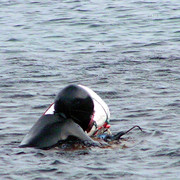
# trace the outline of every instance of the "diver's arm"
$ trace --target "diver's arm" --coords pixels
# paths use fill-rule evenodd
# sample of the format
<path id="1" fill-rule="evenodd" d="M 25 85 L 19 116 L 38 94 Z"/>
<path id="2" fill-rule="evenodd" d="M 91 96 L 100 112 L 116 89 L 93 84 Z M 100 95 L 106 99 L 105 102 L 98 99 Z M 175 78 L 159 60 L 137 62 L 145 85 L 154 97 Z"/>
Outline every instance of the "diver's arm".
<path id="1" fill-rule="evenodd" d="M 69 121 L 68 124 L 66 131 L 68 135 L 71 135 L 76 137 L 83 141 L 85 144 L 86 146 L 86 144 L 92 146 L 100 146 L 100 147 L 105 145 L 109 145 L 107 144 L 103 142 L 104 143 L 100 143 L 97 141 L 95 141 L 88 136 L 79 125 L 72 120 L 70 119 L 67 120 Z"/>

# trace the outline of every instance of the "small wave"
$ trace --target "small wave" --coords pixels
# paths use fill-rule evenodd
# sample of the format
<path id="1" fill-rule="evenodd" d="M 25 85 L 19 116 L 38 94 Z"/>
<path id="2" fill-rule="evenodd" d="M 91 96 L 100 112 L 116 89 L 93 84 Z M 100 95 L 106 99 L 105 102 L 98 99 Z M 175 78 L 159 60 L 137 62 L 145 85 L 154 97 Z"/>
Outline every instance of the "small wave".
<path id="1" fill-rule="evenodd" d="M 105 25 L 101 24 L 93 24 L 89 25 L 89 27 L 90 28 L 103 27 Z"/>
<path id="2" fill-rule="evenodd" d="M 170 69 L 159 69 L 154 72 L 157 72 L 159 73 L 160 71 L 160 73 L 163 72 L 171 73 L 173 71 Z"/>
<path id="3" fill-rule="evenodd" d="M 162 157 L 160 156 L 164 157 L 162 156 L 172 157 L 170 158 L 175 157 L 180 157 L 180 148 L 172 150 L 167 149 L 163 149 L 157 152 L 152 156 L 157 157 Z"/>
<path id="4" fill-rule="evenodd" d="M 18 152 L 14 155 L 22 155 L 27 154 L 25 152 L 21 151 L 19 152 Z"/>
<path id="5" fill-rule="evenodd" d="M 113 96 L 118 94 L 118 92 L 114 91 L 105 91 L 102 93 L 101 94 L 108 96 Z"/>
<path id="6" fill-rule="evenodd" d="M 22 41 L 16 38 L 11 38 L 6 41 L 16 42 L 20 41 Z"/>
<path id="7" fill-rule="evenodd" d="M 31 94 L 16 94 L 14 95 L 8 96 L 8 98 L 31 98 L 35 96 Z"/>
<path id="8" fill-rule="evenodd" d="M 171 103 L 165 106 L 172 107 L 180 107 L 180 103 L 176 102 L 178 103 L 174 102 L 175 103 Z"/>
<path id="9" fill-rule="evenodd" d="M 37 157 L 46 157 L 46 155 L 44 153 L 38 152 L 34 155 Z"/>
<path id="10" fill-rule="evenodd" d="M 108 53 L 112 51 L 109 50 L 98 50 L 94 53 Z"/>
<path id="11" fill-rule="evenodd" d="M 163 60 L 168 59 L 162 56 L 151 56 L 153 57 L 149 57 L 149 59 L 154 60 Z"/>
<path id="12" fill-rule="evenodd" d="M 90 166 L 92 167 L 89 166 L 87 167 L 83 167 L 86 169 L 91 170 L 95 170 L 100 171 L 98 170 L 102 171 L 106 171 L 108 169 L 105 167 L 94 167 Z"/>
<path id="13" fill-rule="evenodd" d="M 62 160 L 55 160 L 50 164 L 53 165 L 66 164 L 68 163 Z"/>
<path id="14" fill-rule="evenodd" d="M 18 50 L 5 50 L 1 52 L 4 53 L 13 53 L 11 54 L 15 53 L 14 54 L 27 52 L 28 51 L 22 50 L 16 49 Z"/>
<path id="15" fill-rule="evenodd" d="M 47 20 L 50 22 L 57 22 L 70 20 L 73 18 L 63 17 L 65 18 L 58 18 Z"/>
<path id="16" fill-rule="evenodd" d="M 43 109 L 48 107 L 48 105 L 39 105 L 32 107 L 32 109 Z"/>
<path id="17" fill-rule="evenodd" d="M 122 54 L 123 54 L 136 53 L 140 51 L 134 50 L 130 50 L 128 51 L 123 51 Z"/>
<path id="18" fill-rule="evenodd" d="M 37 172 L 44 173 L 48 172 L 46 173 L 50 172 L 53 172 L 59 170 L 56 168 L 48 168 L 44 169 L 41 169 L 37 170 Z"/>
<path id="19" fill-rule="evenodd" d="M 33 75 L 30 77 L 35 78 L 41 78 L 54 77 L 59 76 L 59 74 L 56 75 L 52 74 L 41 74 L 37 75 Z"/>
<path id="20" fill-rule="evenodd" d="M 64 23 L 73 19 L 71 18 L 63 17 L 65 18 L 57 18 L 44 21 L 39 23 L 39 22 L 36 24 L 49 24 L 62 22 L 61 23 L 63 22 Z M 69 21 L 69 23 L 70 23 L 70 22 Z"/>
<path id="21" fill-rule="evenodd" d="M 169 20 L 180 20 L 180 16 L 177 16 L 169 18 Z"/>
<path id="22" fill-rule="evenodd" d="M 180 167 L 180 159 L 179 161 L 172 163 L 167 167 L 169 168 L 170 167 L 171 168 L 176 167 Z"/>
<path id="23" fill-rule="evenodd" d="M 131 118 L 144 117 L 149 117 L 153 115 L 149 113 L 138 113 L 138 112 L 135 114 L 131 114 L 124 117 Z"/>
<path id="24" fill-rule="evenodd" d="M 134 176 L 132 175 L 136 175 L 130 172 L 119 171 L 117 172 L 107 172 L 103 173 L 102 177 L 109 179 L 122 179 L 119 177 L 127 178 L 128 180 L 128 176 L 130 179 L 133 179 L 132 177 Z"/>
<path id="25" fill-rule="evenodd" d="M 164 134 L 162 131 L 157 131 L 159 130 L 153 132 L 153 136 L 156 136 L 154 137 L 159 136 L 160 136 Z"/>
<path id="26" fill-rule="evenodd" d="M 164 42 L 162 41 L 163 42 L 159 41 L 161 42 L 149 43 L 142 46 L 146 47 L 151 46 L 155 46 L 164 45 Z"/>

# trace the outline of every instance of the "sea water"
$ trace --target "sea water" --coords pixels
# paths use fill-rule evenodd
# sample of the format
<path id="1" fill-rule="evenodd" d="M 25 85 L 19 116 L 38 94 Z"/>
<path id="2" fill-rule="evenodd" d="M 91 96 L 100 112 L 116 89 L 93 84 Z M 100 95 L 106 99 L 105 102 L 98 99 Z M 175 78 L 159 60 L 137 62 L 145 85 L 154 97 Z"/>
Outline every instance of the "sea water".
<path id="1" fill-rule="evenodd" d="M 31 179 L 36 180 L 73 179 L 180 179 L 180 5 L 179 0 L 128 0 L 108 0 L 73 0 L 52 0 L 37 1 L 29 0 L 14 1 L 0 0 L 0 148 L 0 179 Z M 134 130 L 126 136 L 134 142 L 128 148 L 108 149 L 91 148 L 91 150 L 69 151 L 62 151 L 55 149 L 46 151 L 30 148 L 19 148 L 18 145 L 29 130 L 46 109 L 54 100 L 56 94 L 63 88 L 70 84 L 81 84 L 89 87 L 99 94 L 108 105 L 111 113 L 111 131 L 116 132 L 128 129 L 135 125 L 139 125 L 144 131 Z"/>

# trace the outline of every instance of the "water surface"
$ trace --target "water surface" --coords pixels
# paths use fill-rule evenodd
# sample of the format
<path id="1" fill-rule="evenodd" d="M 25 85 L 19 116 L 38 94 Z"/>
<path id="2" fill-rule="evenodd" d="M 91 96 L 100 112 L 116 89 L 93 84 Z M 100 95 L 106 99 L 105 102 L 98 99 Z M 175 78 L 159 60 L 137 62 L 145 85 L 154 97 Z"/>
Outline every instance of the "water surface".
<path id="1" fill-rule="evenodd" d="M 82 1 L 52 1 L 46 0 L 42 1 L 12 1 L 2 0 L 0 4 L 0 108 L 0 146 L 0 179 L 86 179 L 180 179 L 180 72 L 180 57 L 179 52 L 180 48 L 180 5 L 178 0 L 171 1 L 167 0 L 145 1 L 137 0 L 123 1 L 96 1 L 92 0 Z M 111 116 L 112 132 L 126 130 L 137 124 L 143 128 L 144 133 L 135 130 L 127 136 L 134 139 L 135 144 L 129 148 L 123 149 L 94 149 L 85 151 L 65 152 L 57 150 L 44 151 L 31 148 L 19 149 L 18 145 L 31 127 L 52 102 L 60 89 L 72 83 L 85 85 L 91 88 L 103 98 L 110 108 Z"/>

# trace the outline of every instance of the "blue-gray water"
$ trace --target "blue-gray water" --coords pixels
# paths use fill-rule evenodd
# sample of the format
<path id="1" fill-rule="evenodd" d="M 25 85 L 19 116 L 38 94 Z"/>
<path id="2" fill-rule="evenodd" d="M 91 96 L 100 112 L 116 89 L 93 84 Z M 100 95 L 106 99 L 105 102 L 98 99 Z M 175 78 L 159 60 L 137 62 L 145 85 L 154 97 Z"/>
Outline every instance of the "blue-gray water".
<path id="1" fill-rule="evenodd" d="M 119 1 L 113 0 L 89 0 L 35 1 L 29 0 L 15 1 L 1 0 L 0 5 L 0 137 L 0 179 L 24 179 L 44 179 L 48 180 L 63 179 L 180 179 L 180 174 L 180 4 L 179 0 L 123 0 Z M 126 149 L 94 149 L 87 151 L 64 152 L 56 150 L 43 151 L 31 148 L 23 149 L 18 148 L 18 145 L 28 131 L 54 99 L 58 91 L 67 85 L 72 84 L 84 84 L 96 91 L 108 104 L 111 112 L 112 132 L 126 130 L 137 124 L 143 128 L 143 133 L 135 130 L 127 136 L 134 139 L 135 145 Z"/>

